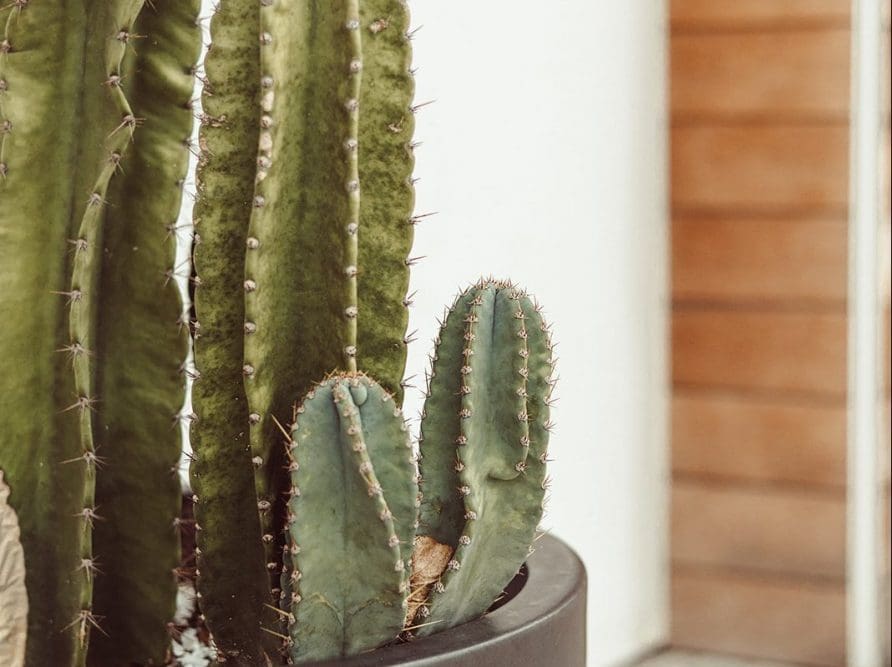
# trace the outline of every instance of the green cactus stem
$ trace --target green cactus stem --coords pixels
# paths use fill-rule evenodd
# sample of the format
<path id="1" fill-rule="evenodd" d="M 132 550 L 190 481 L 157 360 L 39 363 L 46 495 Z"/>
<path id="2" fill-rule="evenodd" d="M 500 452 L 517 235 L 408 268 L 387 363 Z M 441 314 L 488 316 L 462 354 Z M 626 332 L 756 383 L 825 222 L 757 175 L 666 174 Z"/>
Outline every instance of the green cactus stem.
<path id="1" fill-rule="evenodd" d="M 261 631 L 261 622 L 268 629 L 275 628 L 276 618 L 265 610 L 270 598 L 260 526 L 249 437 L 249 411 L 243 383 L 244 341 L 246 326 L 242 267 L 247 243 L 259 127 L 260 64 L 259 59 L 259 1 L 225 0 L 212 21 L 213 42 L 205 61 L 206 88 L 203 103 L 205 117 L 200 134 L 199 197 L 195 211 L 196 230 L 202 241 L 194 247 L 194 268 L 202 286 L 193 295 L 197 319 L 191 323 L 198 376 L 193 387 L 193 406 L 197 419 L 190 432 L 196 457 L 191 469 L 191 483 L 196 495 L 195 511 L 198 530 L 198 581 L 202 609 L 219 650 L 226 656 L 249 664 L 263 664 L 266 654 L 274 655 L 279 648 L 277 639 Z M 269 512 L 269 502 L 260 511 Z"/>
<path id="2" fill-rule="evenodd" d="M 141 120 L 130 106 L 122 84 L 128 75 L 122 68 L 143 0 L 89 0 L 58 3 L 13 0 L 0 7 L 0 270 L 5 288 L 0 296 L 0 314 L 6 324 L 0 333 L 0 383 L 6 420 L 0 440 L 0 466 L 6 470 L 12 492 L 10 502 L 20 515 L 23 544 L 28 565 L 29 636 L 41 638 L 28 644 L 28 665 L 80 665 L 85 662 L 90 628 L 101 627 L 91 603 L 97 561 L 92 550 L 93 524 L 103 517 L 94 495 L 100 457 L 96 450 L 105 435 L 96 430 L 96 412 L 103 398 L 98 392 L 99 364 L 106 362 L 97 333 L 99 320 L 116 316 L 102 311 L 100 289 L 109 186 Z M 143 278 L 158 285 L 157 274 Z"/>
<path id="3" fill-rule="evenodd" d="M 209 626 L 222 652 L 260 656 L 259 637 L 273 626 L 268 607 L 279 603 L 287 479 L 278 424 L 289 420 L 294 397 L 303 395 L 317 379 L 335 370 L 371 369 L 400 402 L 405 364 L 409 254 L 413 234 L 412 133 L 414 125 L 407 10 L 402 0 L 263 0 L 222 0 L 211 26 L 213 43 L 207 59 L 199 201 L 195 214 L 202 243 L 195 248 L 196 365 L 201 376 L 195 386 L 196 487 L 201 534 L 200 587 Z M 211 536 L 218 531 L 256 536 L 260 551 Z M 261 569 L 270 575 L 261 588 L 256 580 Z M 247 478 L 247 460 L 254 466 L 253 482 Z"/>
<path id="4" fill-rule="evenodd" d="M 125 57 L 125 76 L 121 84 L 134 112 L 142 123 L 108 190 L 99 296 L 97 354 L 97 436 L 104 465 L 97 479 L 96 500 L 104 520 L 95 524 L 94 548 L 101 573 L 95 580 L 94 609 L 102 619 L 103 633 L 93 633 L 87 662 L 98 667 L 116 664 L 163 664 L 171 642 L 166 625 L 175 613 L 176 583 L 173 571 L 179 564 L 179 535 L 173 524 L 180 511 L 181 489 L 176 469 L 180 456 L 180 428 L 172 428 L 182 407 L 185 380 L 181 368 L 186 355 L 188 332 L 175 321 L 182 308 L 175 281 L 171 279 L 175 260 L 176 234 L 171 232 L 180 209 L 189 155 L 188 139 L 195 119 L 189 105 L 195 83 L 190 72 L 198 57 L 201 34 L 196 23 L 200 0 L 157 0 L 143 9 L 134 27 L 134 40 Z"/>
<path id="5" fill-rule="evenodd" d="M 297 663 L 342 657 L 371 649 L 396 639 L 403 626 L 408 603 L 409 575 L 408 563 L 415 533 L 418 493 L 414 452 L 406 424 L 391 394 L 364 375 L 335 375 L 311 390 L 297 410 L 290 448 L 292 485 L 288 519 L 292 558 L 291 657 Z"/>
<path id="6" fill-rule="evenodd" d="M 482 615 L 518 571 L 533 542 L 542 511 L 549 423 L 549 399 L 553 366 L 548 330 L 533 300 L 510 283 L 484 280 L 459 296 L 442 327 L 432 369 L 429 392 L 422 424 L 421 464 L 423 501 L 420 519 L 419 548 L 435 554 L 434 545 L 448 545 L 453 553 L 414 620 L 418 635 L 430 635 Z M 415 567 L 423 579 L 412 583 L 420 587 L 430 583 L 426 562 L 416 560 Z"/>

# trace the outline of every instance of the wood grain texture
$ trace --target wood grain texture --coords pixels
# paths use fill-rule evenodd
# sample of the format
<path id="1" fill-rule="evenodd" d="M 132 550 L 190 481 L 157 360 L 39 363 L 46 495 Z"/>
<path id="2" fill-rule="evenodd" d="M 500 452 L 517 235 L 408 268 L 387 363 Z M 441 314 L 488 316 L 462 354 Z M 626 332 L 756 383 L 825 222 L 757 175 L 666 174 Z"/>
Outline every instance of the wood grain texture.
<path id="1" fill-rule="evenodd" d="M 832 578 L 842 582 L 845 575 L 846 505 L 844 494 L 828 494 L 786 489 L 738 488 L 692 482 L 676 479 L 673 484 L 672 499 L 673 507 L 671 529 L 673 561 L 691 565 L 759 571 L 778 576 L 799 575 Z"/>
<path id="2" fill-rule="evenodd" d="M 849 31 L 844 28 L 737 33 L 680 34 L 671 38 L 671 110 L 676 121 L 682 118 L 741 117 L 777 120 L 784 118 L 801 119 L 814 118 L 846 123 L 849 107 Z"/>
<path id="3" fill-rule="evenodd" d="M 705 572 L 688 569 L 675 568 L 672 577 L 672 641 L 677 646 L 830 667 L 838 667 L 845 663 L 845 594 L 842 586 L 801 581 L 785 581 L 753 576 Z"/>
<path id="4" fill-rule="evenodd" d="M 734 126 L 675 126 L 671 133 L 671 201 L 675 211 L 748 211 L 757 213 L 798 212 L 831 212 L 845 215 L 848 189 L 848 129 L 846 125 L 757 125 Z"/>
<path id="5" fill-rule="evenodd" d="M 707 26 L 714 27 L 729 26 L 737 28 L 752 26 L 760 27 L 773 26 L 799 26 L 818 22 L 844 25 L 848 23 L 850 16 L 850 2 L 846 0 L 671 0 L 670 15 L 672 27 L 697 26 Z"/>
<path id="6" fill-rule="evenodd" d="M 701 386 L 775 392 L 797 392 L 815 394 L 839 400 L 845 395 L 846 379 L 846 312 L 828 312 L 742 311 L 718 310 L 675 310 L 672 320 L 672 357 L 674 382 Z"/>
<path id="7" fill-rule="evenodd" d="M 845 452 L 846 416 L 844 404 L 826 405 L 769 399 L 676 391 L 672 401 L 672 468 L 674 472 L 714 478 L 718 480 L 818 486 L 840 489 L 846 486 L 846 459 Z"/>
<path id="8" fill-rule="evenodd" d="M 847 292 L 847 226 L 844 219 L 746 219 L 722 217 L 711 219 L 689 219 L 681 217 L 674 221 L 672 237 L 673 297 L 677 299 L 738 300 L 845 300 Z"/>
<path id="9" fill-rule="evenodd" d="M 670 0 L 671 48 L 671 159 L 673 342 L 672 639 L 677 646 L 811 665 L 838 666 L 845 663 L 846 340 L 850 15 L 850 0 Z"/>

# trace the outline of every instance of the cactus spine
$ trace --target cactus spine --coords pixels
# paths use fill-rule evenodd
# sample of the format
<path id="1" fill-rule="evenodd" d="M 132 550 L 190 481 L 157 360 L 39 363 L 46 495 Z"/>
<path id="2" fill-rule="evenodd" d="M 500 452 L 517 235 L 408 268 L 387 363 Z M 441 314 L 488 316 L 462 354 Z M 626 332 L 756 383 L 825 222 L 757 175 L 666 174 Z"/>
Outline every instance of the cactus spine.
<path id="1" fill-rule="evenodd" d="M 101 463 L 127 447 L 127 457 L 142 461 L 141 474 L 150 477 L 177 446 L 177 434 L 169 429 L 171 409 L 182 400 L 182 381 L 176 378 L 184 341 L 167 335 L 151 342 L 159 348 L 153 357 L 117 358 L 121 348 L 141 353 L 149 346 L 140 337 L 155 326 L 167 326 L 176 334 L 177 303 L 174 289 L 161 300 L 129 299 L 123 286 L 115 290 L 121 272 L 113 267 L 128 256 L 126 284 L 157 297 L 172 261 L 172 244 L 163 245 L 165 221 L 148 215 L 124 220 L 109 211 L 118 193 L 127 191 L 128 210 L 159 210 L 180 199 L 173 180 L 165 190 L 145 192 L 116 180 L 145 178 L 136 161 L 128 174 L 118 173 L 142 120 L 128 97 L 131 76 L 146 64 L 130 53 L 143 0 L 96 0 L 56 3 L 16 0 L 0 9 L 0 247 L 0 270 L 6 285 L 0 304 L 7 325 L 0 334 L 0 371 L 6 426 L 0 439 L 0 465 L 7 473 L 13 507 L 19 512 L 28 570 L 29 626 L 28 665 L 82 665 L 87 659 L 88 635 L 100 622 L 92 600 L 101 561 L 114 566 L 121 555 L 144 549 L 137 561 L 128 561 L 129 587 L 158 588 L 148 597 L 168 608 L 174 603 L 169 571 L 162 582 L 156 582 L 157 569 L 143 568 L 155 553 L 171 552 L 170 537 L 147 548 L 132 529 L 118 528 L 115 503 L 122 499 L 121 515 L 135 506 L 114 473 L 102 481 Z M 115 553 L 97 553 L 93 547 L 93 528 L 104 521 L 115 538 Z M 130 226 L 151 224 L 151 242 L 134 249 Z M 178 491 L 173 487 L 158 495 L 156 507 L 171 507 Z M 151 658 L 162 659 L 167 643 L 154 636 Z M 163 132 L 153 138 L 153 150 L 167 150 Z M 153 415 L 129 425 L 120 423 L 136 414 Z M 130 514 L 124 522 L 139 526 L 141 516 Z M 127 364 L 127 382 L 113 366 Z M 169 83 L 165 70 L 156 88 Z M 107 493 L 103 508 L 96 493 Z M 175 151 L 186 154 L 180 138 Z M 143 374 L 154 361 L 162 365 Z"/>
<path id="2" fill-rule="evenodd" d="M 279 602 L 286 484 L 279 426 L 290 419 L 293 402 L 329 371 L 371 369 L 399 402 L 406 349 L 408 254 L 412 238 L 412 84 L 405 4 L 398 0 L 273 1 L 225 0 L 212 23 L 213 44 L 205 65 L 208 82 L 202 138 L 201 191 L 195 215 L 202 242 L 195 250 L 196 363 L 201 379 L 195 384 L 196 446 L 195 488 L 199 499 L 201 586 L 205 613 L 218 645 L 228 654 L 257 656 L 272 650 L 256 619 L 268 630 L 274 623 L 266 605 Z M 243 534 L 256 534 L 258 547 L 247 549 L 213 536 L 234 526 Z M 256 572 L 269 572 L 269 584 L 258 588 Z"/>

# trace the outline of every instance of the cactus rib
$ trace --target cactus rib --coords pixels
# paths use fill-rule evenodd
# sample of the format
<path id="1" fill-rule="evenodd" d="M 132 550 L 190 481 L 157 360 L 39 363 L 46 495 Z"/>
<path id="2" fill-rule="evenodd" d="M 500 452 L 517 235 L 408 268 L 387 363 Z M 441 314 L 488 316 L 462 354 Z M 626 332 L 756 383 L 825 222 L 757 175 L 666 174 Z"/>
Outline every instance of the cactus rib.
<path id="1" fill-rule="evenodd" d="M 0 382 L 11 418 L 0 442 L 0 463 L 7 471 L 13 491 L 10 502 L 20 511 L 23 542 L 29 564 L 30 634 L 46 640 L 28 643 L 28 661 L 37 664 L 84 664 L 90 628 L 100 625 L 92 610 L 93 575 L 92 528 L 98 516 L 94 496 L 98 458 L 93 426 L 96 405 L 96 357 L 97 290 L 108 185 L 138 123 L 120 86 L 124 75 L 121 65 L 127 46 L 119 35 L 130 31 L 143 0 L 92 1 L 79 3 L 7 3 L 0 53 L 0 161 L 0 198 L 15 197 L 15 206 L 0 206 L 0 262 L 6 287 L 0 305 L 4 313 L 22 312 L 22 317 L 0 334 L 5 352 Z M 45 274 L 35 281 L 33 267 L 44 267 Z"/>
<path id="2" fill-rule="evenodd" d="M 203 98 L 204 118 L 200 135 L 199 196 L 195 211 L 196 229 L 203 241 L 194 247 L 195 286 L 193 331 L 196 366 L 200 376 L 193 386 L 193 404 L 197 419 L 191 432 L 196 459 L 191 470 L 191 482 L 198 498 L 195 508 L 198 525 L 199 569 L 198 585 L 202 595 L 202 609 L 219 650 L 225 657 L 235 656 L 249 664 L 263 664 L 264 654 L 278 651 L 278 643 L 260 629 L 260 618 L 272 628 L 274 622 L 264 610 L 270 591 L 260 538 L 261 534 L 248 431 L 249 411 L 243 381 L 245 320 L 244 278 L 241 274 L 246 248 L 256 243 L 248 237 L 247 221 L 251 211 L 258 131 L 257 109 L 261 82 L 258 33 L 260 4 L 255 0 L 226 0 L 220 4 L 211 24 L 213 40 L 205 61 L 206 86 Z M 247 541 L 232 541 L 233 533 L 246 537 Z"/>
<path id="3" fill-rule="evenodd" d="M 408 323 L 409 256 L 414 234 L 413 136 L 415 119 L 411 106 L 414 93 L 414 81 L 411 69 L 412 50 L 408 33 L 410 18 L 405 0 L 364 0 L 359 3 L 362 41 L 362 80 L 359 117 L 359 179 L 362 189 L 359 223 L 359 275 L 358 304 L 360 323 L 357 343 L 360 367 L 393 393 L 401 405 L 406 359 L 406 330 Z"/>
<path id="4" fill-rule="evenodd" d="M 259 566 L 269 573 L 273 603 L 281 594 L 285 477 L 279 425 L 289 418 L 293 401 L 329 372 L 367 367 L 381 370 L 385 386 L 400 399 L 405 357 L 406 298 L 413 192 L 411 181 L 411 84 L 406 4 L 397 0 L 303 0 L 287 3 L 277 0 L 223 0 L 212 24 L 213 44 L 206 63 L 208 84 L 203 127 L 199 202 L 196 215 L 203 244 L 196 248 L 196 364 L 202 378 L 195 387 L 197 464 L 194 475 L 202 514 L 209 522 L 218 510 L 245 528 L 249 503 L 260 508 L 257 533 L 264 552 Z M 226 577 L 239 592 L 235 615 L 218 613 L 214 600 L 231 600 L 222 576 L 215 575 L 219 550 L 202 546 L 202 587 L 209 624 L 220 646 L 241 651 L 256 640 L 235 635 L 255 632 L 245 621 L 267 609 L 256 584 L 244 585 L 236 579 L 256 576 L 255 550 L 225 558 L 241 566 Z M 224 479 L 239 486 L 241 504 L 222 506 L 214 500 Z M 247 430 L 254 473 L 253 494 L 248 490 L 239 449 Z M 375 191 L 367 199 L 362 194 L 364 178 Z M 231 628 L 232 641 L 221 635 L 222 627 Z M 245 267 L 237 283 L 232 267 Z"/>
<path id="5" fill-rule="evenodd" d="M 194 119 L 188 105 L 194 84 L 190 71 L 198 56 L 200 34 L 196 25 L 199 0 L 156 0 L 142 10 L 132 32 L 143 37 L 127 51 L 126 76 L 121 85 L 142 125 L 109 188 L 99 288 L 97 390 L 103 399 L 96 416 L 104 467 L 97 480 L 97 502 L 105 519 L 95 526 L 95 548 L 102 575 L 96 578 L 94 608 L 104 619 L 103 631 L 93 636 L 87 661 L 96 667 L 118 663 L 163 664 L 171 642 L 165 624 L 175 613 L 176 583 L 173 571 L 179 564 L 179 534 L 171 527 L 180 510 L 181 490 L 176 470 L 181 446 L 179 429 L 170 426 L 182 407 L 185 381 L 180 371 L 186 355 L 186 334 L 175 320 L 182 308 L 175 283 L 170 277 L 174 263 L 176 241 L 166 229 L 178 217 L 189 154 L 188 138 Z"/>
<path id="6" fill-rule="evenodd" d="M 281 448 L 271 446 L 282 440 L 274 418 L 284 421 L 296 396 L 302 395 L 316 379 L 335 369 L 356 371 L 356 272 L 346 269 L 357 265 L 357 237 L 346 231 L 346 221 L 358 219 L 360 197 L 357 153 L 341 147 L 357 139 L 358 112 L 343 108 L 344 99 L 358 100 L 362 70 L 350 64 L 360 62 L 361 48 L 358 31 L 345 29 L 346 22 L 357 19 L 357 0 L 324 4 L 301 3 L 288 7 L 273 5 L 261 10 L 261 112 L 253 205 L 248 234 L 259 246 L 248 251 L 245 262 L 245 313 L 258 330 L 245 338 L 245 385 L 250 409 L 261 419 L 251 430 L 252 456 L 266 464 L 255 468 L 255 486 L 259 501 L 270 503 L 274 510 L 261 514 L 263 535 L 280 536 L 283 486 Z M 276 540 L 264 542 L 267 562 L 275 578 L 280 560 Z M 326 290 L 314 289 L 309 283 L 317 281 L 332 286 Z M 297 269 L 283 274 L 281 269 L 298 261 Z"/>

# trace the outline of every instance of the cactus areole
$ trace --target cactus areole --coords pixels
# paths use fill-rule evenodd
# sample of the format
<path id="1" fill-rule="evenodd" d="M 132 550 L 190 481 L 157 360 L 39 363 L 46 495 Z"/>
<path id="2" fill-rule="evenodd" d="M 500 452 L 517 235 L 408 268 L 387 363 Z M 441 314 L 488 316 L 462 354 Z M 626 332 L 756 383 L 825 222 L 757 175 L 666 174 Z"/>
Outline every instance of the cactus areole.
<path id="1" fill-rule="evenodd" d="M 360 664 L 372 654 L 414 664 L 449 664 L 456 643 L 480 642 L 460 655 L 487 664 L 583 664 L 584 572 L 572 553 L 550 537 L 540 543 L 558 568 L 550 573 L 535 560 L 518 576 L 537 539 L 545 492 L 554 366 L 549 330 L 534 299 L 513 283 L 483 279 L 461 292 L 442 323 L 432 360 L 420 436 L 414 439 L 401 410 L 408 343 L 409 273 L 414 225 L 414 115 L 409 16 L 403 0 L 219 0 L 210 23 L 211 46 L 201 63 L 200 0 L 0 0 L 0 279 L 0 390 L 4 427 L 0 432 L 3 609 L 0 616 L 0 656 L 26 667 L 104 667 L 172 664 L 177 587 L 197 591 L 193 623 L 205 628 L 218 663 L 252 666 L 319 663 Z M 190 475 L 194 519 L 181 514 L 178 465 L 186 430 L 194 452 Z M 198 161 L 194 227 L 178 225 L 191 156 Z M 507 589 L 528 611 L 518 617 L 500 609 L 478 620 Z M 548 634 L 561 634 L 551 659 L 531 647 Z M 191 256 L 177 264 L 177 245 Z"/>

